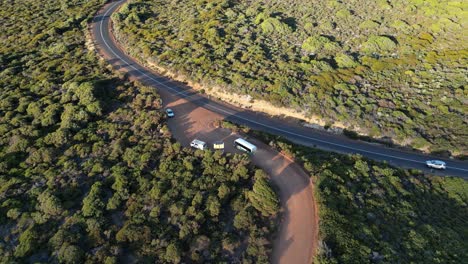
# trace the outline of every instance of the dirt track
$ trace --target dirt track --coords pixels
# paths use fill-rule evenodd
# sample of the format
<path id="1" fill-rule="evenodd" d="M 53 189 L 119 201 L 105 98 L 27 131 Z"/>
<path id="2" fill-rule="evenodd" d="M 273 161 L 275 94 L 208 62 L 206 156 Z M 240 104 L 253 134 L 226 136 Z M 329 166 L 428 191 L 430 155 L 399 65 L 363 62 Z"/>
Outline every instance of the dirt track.
<path id="1" fill-rule="evenodd" d="M 283 210 L 283 218 L 281 222 L 277 238 L 274 242 L 273 254 L 271 258 L 272 263 L 299 264 L 310 264 L 317 249 L 318 237 L 318 220 L 316 204 L 314 199 L 312 182 L 309 177 L 298 165 L 268 146 L 254 139 L 248 139 L 258 146 L 259 150 L 252 158 L 253 163 L 267 172 L 280 191 L 280 197 Z M 225 117 L 190 102 L 190 97 L 182 99 L 174 95 L 165 88 L 147 81 L 146 77 L 136 74 L 126 63 L 112 55 L 108 47 L 96 45 L 97 50 L 101 56 L 115 68 L 128 73 L 131 79 L 137 80 L 157 88 L 163 100 L 165 106 L 173 109 L 176 116 L 169 120 L 168 124 L 174 137 L 186 147 L 194 137 L 206 141 L 209 145 L 218 140 L 224 140 L 226 147 L 226 151 L 236 152 L 231 143 L 238 135 L 233 134 L 227 129 L 217 128 L 213 125 L 215 121 L 221 120 Z M 93 40 L 99 39 L 97 35 L 100 19 L 98 19 L 90 26 Z M 136 64 L 136 60 L 126 58 Z"/>
<path id="2" fill-rule="evenodd" d="M 252 138 L 248 139 L 258 147 L 258 151 L 252 158 L 253 163 L 268 173 L 280 192 L 281 203 L 283 210 L 283 217 L 277 238 L 274 242 L 273 254 L 271 258 L 272 263 L 301 263 L 310 264 L 317 248 L 318 236 L 318 217 L 313 192 L 312 182 L 307 174 L 294 162 L 260 141 Z M 184 145 L 188 146 L 190 141 L 195 138 L 200 139 L 211 145 L 214 141 L 221 140 L 225 141 L 226 151 L 233 152 L 239 152 L 230 144 L 239 136 L 226 129 L 217 128 L 213 125 L 216 121 L 224 119 L 220 115 L 195 105 L 185 99 L 178 99 L 169 94 L 163 93 L 163 101 L 168 102 L 167 106 L 174 110 L 176 117 L 169 120 L 168 124 L 174 137 Z"/>
<path id="3" fill-rule="evenodd" d="M 252 158 L 253 163 L 268 173 L 280 192 L 281 203 L 283 210 L 283 218 L 274 245 L 273 254 L 271 258 L 272 263 L 304 263 L 308 264 L 312 262 L 312 258 L 316 251 L 318 239 L 318 220 L 313 193 L 313 187 L 308 175 L 295 163 L 270 147 L 255 139 L 248 139 L 258 147 L 258 151 Z M 218 140 L 224 140 L 228 152 L 239 152 L 232 147 L 231 142 L 239 136 L 226 129 L 214 127 L 212 123 L 223 118 L 217 114 L 196 106 L 182 98 L 172 103 L 167 104 L 176 112 L 176 117 L 169 121 L 169 127 L 175 138 L 186 146 L 194 138 L 200 139 L 210 144 Z"/>

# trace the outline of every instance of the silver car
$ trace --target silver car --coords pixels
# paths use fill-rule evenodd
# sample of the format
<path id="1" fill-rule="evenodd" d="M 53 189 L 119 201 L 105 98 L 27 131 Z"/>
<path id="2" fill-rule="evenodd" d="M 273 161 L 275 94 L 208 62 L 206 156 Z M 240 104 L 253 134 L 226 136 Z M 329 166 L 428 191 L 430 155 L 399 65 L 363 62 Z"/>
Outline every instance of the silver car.
<path id="1" fill-rule="evenodd" d="M 168 107 L 165 111 L 168 117 L 171 118 L 175 116 L 173 110 L 169 108 Z"/>
<path id="2" fill-rule="evenodd" d="M 426 160 L 426 164 L 429 168 L 440 169 L 446 169 L 446 163 L 442 161 L 438 160 L 428 160 L 427 162 Z"/>

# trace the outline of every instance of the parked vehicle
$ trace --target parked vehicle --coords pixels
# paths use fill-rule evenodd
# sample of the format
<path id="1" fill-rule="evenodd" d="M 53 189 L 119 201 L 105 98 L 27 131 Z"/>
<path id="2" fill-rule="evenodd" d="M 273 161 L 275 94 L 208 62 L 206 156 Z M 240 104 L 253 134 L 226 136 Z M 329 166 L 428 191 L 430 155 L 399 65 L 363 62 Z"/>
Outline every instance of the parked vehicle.
<path id="1" fill-rule="evenodd" d="M 168 117 L 171 118 L 175 116 L 175 115 L 172 109 L 168 108 L 165 110 L 165 111 Z"/>
<path id="2" fill-rule="evenodd" d="M 427 162 L 426 160 L 426 165 L 431 168 L 440 169 L 446 169 L 446 163 L 444 161 L 436 160 L 428 160 Z"/>
<path id="3" fill-rule="evenodd" d="M 213 149 L 216 150 L 224 151 L 225 145 L 224 147 L 224 142 L 222 141 L 217 141 L 213 143 Z"/>
<path id="4" fill-rule="evenodd" d="M 204 150 L 206 147 L 207 146 L 206 143 L 200 140 L 194 139 L 190 144 L 190 146 L 197 149 Z"/>
<path id="5" fill-rule="evenodd" d="M 249 153 L 253 153 L 256 152 L 257 148 L 256 146 L 243 139 L 239 138 L 234 141 L 234 145 L 237 146 L 235 147 L 241 150 Z"/>

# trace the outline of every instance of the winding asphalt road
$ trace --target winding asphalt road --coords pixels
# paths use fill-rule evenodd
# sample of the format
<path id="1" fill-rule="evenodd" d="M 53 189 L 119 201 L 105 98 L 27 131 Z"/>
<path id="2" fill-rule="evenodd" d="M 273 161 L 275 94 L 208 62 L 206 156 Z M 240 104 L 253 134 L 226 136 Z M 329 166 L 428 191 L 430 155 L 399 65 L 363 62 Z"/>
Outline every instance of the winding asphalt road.
<path id="1" fill-rule="evenodd" d="M 199 94 L 189 87 L 181 83 L 158 74 L 143 66 L 119 48 L 110 32 L 110 16 L 124 1 L 114 1 L 94 19 L 96 25 L 92 28 L 95 44 L 112 59 L 108 60 L 112 65 L 117 61 L 126 67 L 130 75 L 143 81 L 147 84 L 158 86 L 162 92 L 166 92 L 188 100 L 197 105 L 219 114 L 227 120 L 258 130 L 281 136 L 300 144 L 342 153 L 359 154 L 373 160 L 384 161 L 399 167 L 419 169 L 432 174 L 443 176 L 456 176 L 468 179 L 468 162 L 456 160 L 446 159 L 447 169 L 443 171 L 428 169 L 425 165 L 425 161 L 431 159 L 444 159 L 423 154 L 395 149 L 376 144 L 351 139 L 304 127 L 259 113 L 253 112 L 210 99 L 206 96 Z"/>
<path id="2" fill-rule="evenodd" d="M 110 32 L 110 16 L 124 1 L 116 1 L 111 4 L 96 17 L 94 21 L 98 25 L 92 28 L 95 44 L 111 58 L 109 62 L 114 65 L 117 61 L 127 69 L 130 75 L 148 84 L 152 84 L 162 88 L 163 92 L 167 92 L 180 98 L 185 98 L 197 105 L 224 116 L 228 120 L 255 129 L 282 136 L 302 145 L 311 146 L 342 153 L 359 154 L 368 158 L 380 161 L 386 161 L 396 166 L 407 168 L 416 168 L 437 175 L 448 175 L 468 178 L 468 162 L 455 160 L 447 160 L 447 169 L 443 171 L 430 170 L 425 167 L 425 160 L 434 159 L 444 159 L 414 152 L 404 151 L 366 142 L 354 140 L 299 126 L 295 124 L 288 123 L 283 120 L 218 102 L 196 92 L 188 86 L 158 74 L 143 66 L 119 48 Z"/>
<path id="3" fill-rule="evenodd" d="M 388 162 L 396 166 L 407 168 L 414 168 L 442 176 L 449 175 L 461 177 L 468 179 L 468 162 L 452 160 L 446 160 L 449 169 L 442 171 L 432 171 L 426 168 L 423 161 L 437 158 L 417 153 L 388 148 L 383 146 L 354 140 L 303 127 L 297 124 L 239 108 L 213 100 L 206 96 L 199 94 L 184 84 L 158 74 L 142 65 L 122 51 L 111 33 L 110 15 L 117 10 L 120 5 L 125 2 L 121 0 L 109 3 L 96 15 L 90 29 L 97 49 L 104 59 L 116 69 L 126 72 L 130 78 L 151 86 L 157 87 L 158 91 L 166 106 L 174 107 L 177 116 L 169 122 L 172 131 L 175 127 L 176 138 L 186 145 L 195 136 L 192 132 L 197 131 L 196 137 L 201 139 L 200 130 L 209 131 L 204 137 L 219 136 L 223 133 L 210 127 L 211 121 L 224 119 L 259 130 L 282 136 L 302 145 L 311 146 L 342 153 L 356 153 L 371 159 Z M 284 217 L 274 247 L 272 259 L 273 263 L 310 263 L 317 249 L 318 223 L 317 211 L 314 200 L 312 184 L 307 174 L 295 163 L 260 142 L 253 141 L 259 148 L 259 152 L 253 158 L 253 163 L 264 169 L 279 187 Z"/>
<path id="4" fill-rule="evenodd" d="M 310 177 L 297 163 L 260 141 L 253 139 L 248 139 L 259 148 L 252 158 L 252 163 L 266 172 L 269 176 L 271 181 L 277 186 L 281 204 L 281 217 L 278 221 L 278 230 L 272 244 L 273 248 L 270 258 L 271 264 L 310 264 L 317 252 L 319 239 L 318 235 L 319 223 L 317 204 L 315 200 L 313 184 Z M 213 104 L 188 89 L 180 90 L 179 84 L 170 80 L 154 74 L 141 67 L 123 54 L 109 32 L 110 25 L 108 16 L 121 2 L 111 2 L 105 6 L 95 18 L 90 28 L 98 53 L 116 69 L 129 75 L 130 79 L 139 81 L 147 85 L 157 88 L 165 107 L 172 107 L 176 113 L 175 117 L 169 119 L 167 123 L 174 138 L 184 146 L 189 146 L 189 142 L 194 138 L 198 138 L 210 144 L 217 140 L 231 142 L 240 136 L 227 129 L 217 127 L 217 123 L 229 116 L 222 112 L 209 110 L 221 107 L 223 105 Z M 224 149 L 228 152 L 240 152 L 231 144 L 226 144 Z M 226 107 L 223 111 L 239 111 Z M 110 43 L 106 38 L 110 39 Z"/>

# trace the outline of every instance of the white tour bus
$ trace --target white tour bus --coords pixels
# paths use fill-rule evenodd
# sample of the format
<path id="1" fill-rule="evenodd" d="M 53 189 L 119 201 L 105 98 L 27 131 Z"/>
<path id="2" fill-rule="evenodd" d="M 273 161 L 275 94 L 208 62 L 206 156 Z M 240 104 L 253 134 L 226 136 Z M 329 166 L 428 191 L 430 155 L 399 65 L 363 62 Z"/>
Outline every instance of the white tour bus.
<path id="1" fill-rule="evenodd" d="M 257 149 L 258 148 L 254 145 L 250 143 L 243 139 L 239 138 L 234 141 L 234 145 L 237 146 L 235 147 L 243 151 L 250 153 L 254 153 Z"/>

